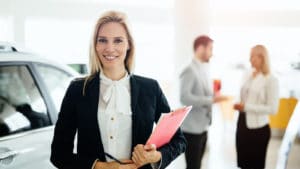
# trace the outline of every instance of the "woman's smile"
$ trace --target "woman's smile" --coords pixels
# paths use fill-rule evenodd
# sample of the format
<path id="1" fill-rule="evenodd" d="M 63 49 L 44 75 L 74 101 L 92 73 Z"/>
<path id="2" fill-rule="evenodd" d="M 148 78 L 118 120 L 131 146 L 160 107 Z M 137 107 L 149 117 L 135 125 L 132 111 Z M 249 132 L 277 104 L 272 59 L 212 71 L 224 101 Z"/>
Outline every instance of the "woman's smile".
<path id="1" fill-rule="evenodd" d="M 108 61 L 113 61 L 117 59 L 118 57 L 119 56 L 107 55 L 103 55 L 104 58 Z"/>

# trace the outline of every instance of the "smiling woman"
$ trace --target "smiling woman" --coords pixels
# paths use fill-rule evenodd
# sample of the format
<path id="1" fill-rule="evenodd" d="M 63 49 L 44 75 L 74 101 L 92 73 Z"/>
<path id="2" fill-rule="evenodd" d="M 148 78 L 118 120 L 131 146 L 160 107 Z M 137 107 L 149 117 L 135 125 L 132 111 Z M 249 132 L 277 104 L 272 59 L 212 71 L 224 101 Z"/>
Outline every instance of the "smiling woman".
<path id="1" fill-rule="evenodd" d="M 157 122 L 160 117 L 162 112 L 170 112 L 170 108 L 166 99 L 157 81 L 152 79 L 139 76 L 133 74 L 134 52 L 134 47 L 133 39 L 127 25 L 126 16 L 122 12 L 109 11 L 100 17 L 96 25 L 90 51 L 90 75 L 85 78 L 75 80 L 70 84 L 63 101 L 56 126 L 52 145 L 51 160 L 54 165 L 59 168 L 67 168 L 78 169 L 86 168 L 99 169 L 126 168 L 131 169 L 140 168 L 144 169 L 157 168 L 164 168 L 170 164 L 175 158 L 185 151 L 186 146 L 186 142 L 180 129 L 175 134 L 170 143 L 158 149 L 153 145 L 144 145 L 152 132 L 153 124 Z M 75 134 L 77 130 L 78 141 L 77 148 L 77 152 L 73 153 Z"/>
<path id="2" fill-rule="evenodd" d="M 102 68 L 106 70 L 105 73 L 121 72 L 125 72 L 124 59 L 125 61 L 127 50 L 129 50 L 129 44 L 127 39 L 126 31 L 122 25 L 118 23 L 111 22 L 104 25 L 100 28 L 98 34 L 97 38 L 96 47 L 97 54 L 102 64 Z M 113 76 L 114 80 L 118 79 L 118 75 L 114 75 L 112 74 L 109 76 Z"/>

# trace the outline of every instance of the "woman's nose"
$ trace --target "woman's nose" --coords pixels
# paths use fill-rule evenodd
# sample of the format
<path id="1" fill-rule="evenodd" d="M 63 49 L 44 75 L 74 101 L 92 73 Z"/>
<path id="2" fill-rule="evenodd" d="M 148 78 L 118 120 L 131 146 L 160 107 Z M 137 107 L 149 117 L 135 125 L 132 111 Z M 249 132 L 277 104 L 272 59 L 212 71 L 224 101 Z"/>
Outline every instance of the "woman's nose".
<path id="1" fill-rule="evenodd" d="M 105 48 L 106 51 L 111 52 L 109 51 L 114 51 L 114 44 L 112 43 L 107 43 L 106 47 Z"/>

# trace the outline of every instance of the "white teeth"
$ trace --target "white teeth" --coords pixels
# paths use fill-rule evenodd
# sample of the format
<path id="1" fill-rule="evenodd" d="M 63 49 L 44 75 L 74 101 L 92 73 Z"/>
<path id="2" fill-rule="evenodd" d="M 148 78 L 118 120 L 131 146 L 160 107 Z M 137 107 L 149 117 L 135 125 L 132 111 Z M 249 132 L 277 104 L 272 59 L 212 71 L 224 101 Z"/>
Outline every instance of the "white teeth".
<path id="1" fill-rule="evenodd" d="M 104 56 L 107 60 L 111 60 L 110 61 L 115 59 L 116 58 L 118 57 L 114 56 Z"/>

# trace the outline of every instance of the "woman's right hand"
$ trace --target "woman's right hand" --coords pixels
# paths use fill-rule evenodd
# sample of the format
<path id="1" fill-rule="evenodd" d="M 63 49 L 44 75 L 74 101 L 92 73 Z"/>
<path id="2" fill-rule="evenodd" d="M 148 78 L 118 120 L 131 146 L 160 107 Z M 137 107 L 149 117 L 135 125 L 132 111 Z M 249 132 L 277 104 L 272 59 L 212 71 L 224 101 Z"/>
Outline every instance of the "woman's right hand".
<path id="1" fill-rule="evenodd" d="M 244 110 L 244 106 L 245 107 L 243 103 L 236 103 L 236 105 L 235 103 L 233 107 L 236 111 L 237 110 L 241 112 L 245 111 Z"/>
<path id="2" fill-rule="evenodd" d="M 94 169 L 137 169 L 137 166 L 131 161 L 133 160 L 122 160 L 122 162 L 129 163 L 131 164 L 127 164 L 123 165 L 116 162 L 102 162 L 98 161 L 95 166 Z"/>

